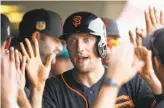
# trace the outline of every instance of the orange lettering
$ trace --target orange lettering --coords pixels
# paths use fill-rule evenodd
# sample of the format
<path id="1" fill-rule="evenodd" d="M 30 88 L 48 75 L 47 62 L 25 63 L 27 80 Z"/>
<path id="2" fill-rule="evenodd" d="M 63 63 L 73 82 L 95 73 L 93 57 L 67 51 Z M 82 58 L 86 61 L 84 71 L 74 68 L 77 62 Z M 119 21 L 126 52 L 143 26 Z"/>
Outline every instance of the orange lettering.
<path id="1" fill-rule="evenodd" d="M 129 96 L 124 95 L 117 97 L 116 101 L 118 102 L 119 101 L 125 101 L 115 105 L 115 108 L 119 108 L 128 107 L 126 106 L 134 107 L 134 103 L 133 102 L 130 98 Z"/>

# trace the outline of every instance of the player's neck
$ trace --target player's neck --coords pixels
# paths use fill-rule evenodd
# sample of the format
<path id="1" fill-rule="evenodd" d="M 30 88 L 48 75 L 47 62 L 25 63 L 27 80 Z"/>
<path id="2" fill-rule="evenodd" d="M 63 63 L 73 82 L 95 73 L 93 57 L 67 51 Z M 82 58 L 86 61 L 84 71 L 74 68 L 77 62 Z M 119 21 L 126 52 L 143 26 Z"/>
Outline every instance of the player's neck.
<path id="1" fill-rule="evenodd" d="M 77 73 L 77 80 L 81 83 L 88 87 L 92 87 L 91 86 L 99 81 L 103 75 L 105 71 L 104 66 L 101 64 L 97 66 L 94 68 L 95 69 L 91 71 L 93 72 L 89 72 L 86 74 L 81 74 Z"/>

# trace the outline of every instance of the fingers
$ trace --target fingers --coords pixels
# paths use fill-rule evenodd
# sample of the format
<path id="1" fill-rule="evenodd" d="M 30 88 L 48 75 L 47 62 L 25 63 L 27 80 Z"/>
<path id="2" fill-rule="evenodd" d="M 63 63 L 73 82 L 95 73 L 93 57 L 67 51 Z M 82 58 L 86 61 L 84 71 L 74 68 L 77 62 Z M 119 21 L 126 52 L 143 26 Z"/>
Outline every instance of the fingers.
<path id="1" fill-rule="evenodd" d="M 136 39 L 137 47 L 142 47 L 142 41 L 141 37 L 137 35 Z"/>
<path id="2" fill-rule="evenodd" d="M 129 30 L 129 37 L 131 42 L 135 47 L 136 45 L 135 37 L 137 35 L 131 30 Z"/>
<path id="3" fill-rule="evenodd" d="M 51 63 L 54 58 L 55 60 L 56 54 L 57 53 L 51 53 L 51 54 L 47 56 L 49 57 L 47 57 L 45 65 L 46 67 L 51 66 Z"/>
<path id="4" fill-rule="evenodd" d="M 158 12 L 160 11 L 156 10 L 158 9 L 154 7 L 149 7 L 149 9 L 144 11 L 146 12 L 144 13 L 145 15 L 146 27 L 148 35 L 149 34 L 151 34 L 156 30 L 160 28 L 164 25 L 164 15 L 163 11 Z M 159 14 L 160 12 L 160 16 Z"/>
<path id="5" fill-rule="evenodd" d="M 146 36 L 146 31 L 143 29 L 139 29 L 137 26 L 136 31 L 136 35 L 140 36 L 143 40 Z"/>
<path id="6" fill-rule="evenodd" d="M 18 50 L 15 50 L 15 59 L 16 69 L 19 69 L 20 67 L 20 63 L 19 54 Z"/>
<path id="7" fill-rule="evenodd" d="M 154 6 L 153 8 L 155 17 L 156 23 L 156 24 L 160 24 L 160 19 L 159 21 L 160 17 L 159 19 L 159 14 L 156 8 Z"/>
<path id="8" fill-rule="evenodd" d="M 20 44 L 21 52 L 24 54 L 22 55 L 27 57 L 27 59 L 29 59 L 29 57 L 28 53 L 27 53 L 23 43 L 21 41 Z"/>
<path id="9" fill-rule="evenodd" d="M 129 35 L 131 43 L 136 47 L 141 47 L 142 45 L 142 38 L 147 37 L 145 35 L 147 34 L 143 32 L 145 31 L 142 29 L 136 28 L 135 32 L 131 30 L 129 31 Z M 135 38 L 136 36 L 136 40 Z"/>
<path id="10" fill-rule="evenodd" d="M 10 49 L 10 59 L 11 61 L 15 61 L 14 52 L 14 48 L 12 46 Z"/>
<path id="11" fill-rule="evenodd" d="M 24 75 L 25 73 L 26 61 L 26 56 L 23 56 L 21 68 L 21 71 Z"/>
<path id="12" fill-rule="evenodd" d="M 35 37 L 34 42 L 34 47 L 35 53 L 37 57 L 40 57 L 39 46 L 38 41 Z"/>
<path id="13" fill-rule="evenodd" d="M 29 40 L 26 38 L 25 41 L 27 45 L 28 49 L 29 57 L 32 58 L 34 57 L 34 52 L 31 44 Z"/>
<path id="14" fill-rule="evenodd" d="M 19 58 L 21 62 L 23 59 L 21 52 L 18 51 L 19 54 Z"/>
<path id="15" fill-rule="evenodd" d="M 142 29 L 136 28 L 136 39 L 137 47 L 141 47 L 142 45 L 142 38 L 144 38 L 145 37 L 143 32 L 140 30 Z"/>
<path id="16" fill-rule="evenodd" d="M 28 50 L 28 54 L 23 43 L 21 41 L 20 44 L 21 50 L 23 54 L 23 55 L 27 57 L 27 59 L 32 58 L 35 56 L 40 56 L 39 47 L 38 40 L 35 38 L 33 42 L 34 42 L 34 51 L 31 44 L 29 40 L 26 38 L 25 41 L 27 45 Z"/>
<path id="17" fill-rule="evenodd" d="M 160 22 L 164 27 L 164 11 L 162 9 L 160 12 Z"/>
<path id="18" fill-rule="evenodd" d="M 15 76 L 17 72 L 16 69 L 16 61 L 15 54 L 14 47 L 11 47 L 9 53 L 10 57 L 9 64 L 9 71 L 10 69 L 9 74 L 10 78 L 11 76 Z M 12 69 L 12 73 L 11 71 Z"/>
<path id="19" fill-rule="evenodd" d="M 149 29 L 152 25 L 149 12 L 148 10 L 145 10 L 144 15 L 145 15 L 146 27 L 148 33 L 149 31 Z"/>
<path id="20" fill-rule="evenodd" d="M 10 60 L 9 50 L 7 50 L 3 53 L 2 51 L 3 54 L 1 56 L 1 75 L 5 75 L 6 71 L 6 65 L 8 68 L 9 64 L 9 58 Z"/>
<path id="21" fill-rule="evenodd" d="M 151 7 L 149 7 L 149 12 L 152 25 L 156 25 L 156 19 L 154 9 Z"/>

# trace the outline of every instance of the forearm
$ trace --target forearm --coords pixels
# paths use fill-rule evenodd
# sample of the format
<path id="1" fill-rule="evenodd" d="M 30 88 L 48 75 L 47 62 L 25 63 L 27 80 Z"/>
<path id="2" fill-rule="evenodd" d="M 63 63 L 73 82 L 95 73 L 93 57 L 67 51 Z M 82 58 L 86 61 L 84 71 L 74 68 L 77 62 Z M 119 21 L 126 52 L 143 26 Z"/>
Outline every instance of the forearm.
<path id="1" fill-rule="evenodd" d="M 151 89 L 153 93 L 153 94 L 157 95 L 162 93 L 162 85 L 158 78 L 155 76 L 154 75 L 150 81 L 147 81 L 147 82 Z"/>
<path id="2" fill-rule="evenodd" d="M 118 87 L 110 86 L 103 86 L 101 90 L 94 106 L 94 108 L 114 108 L 115 103 L 117 95 L 118 95 L 119 88 Z M 110 104 L 109 102 L 110 99 Z"/>
<path id="3" fill-rule="evenodd" d="M 19 90 L 18 93 L 18 104 L 20 107 L 21 108 L 32 108 L 28 99 L 27 98 L 26 94 L 25 94 L 24 90 Z"/>
<path id="4" fill-rule="evenodd" d="M 31 102 L 32 108 L 41 108 L 42 106 L 42 99 L 44 90 L 45 82 L 44 84 L 38 87 L 33 87 L 32 90 Z"/>

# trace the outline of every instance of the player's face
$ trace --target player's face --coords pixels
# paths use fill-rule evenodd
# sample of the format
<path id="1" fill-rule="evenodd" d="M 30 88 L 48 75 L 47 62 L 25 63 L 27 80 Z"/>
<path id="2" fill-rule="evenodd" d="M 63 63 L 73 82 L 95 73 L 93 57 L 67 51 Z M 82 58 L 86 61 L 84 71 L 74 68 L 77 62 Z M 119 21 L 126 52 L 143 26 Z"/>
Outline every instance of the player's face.
<path id="1" fill-rule="evenodd" d="M 52 53 L 55 53 L 61 51 L 63 47 L 61 41 L 58 39 L 51 36 L 45 36 L 41 37 L 41 40 L 39 42 L 39 44 L 40 54 L 43 62 L 45 62 L 45 60 L 46 60 L 48 55 Z M 54 59 L 55 61 L 55 58 Z"/>
<path id="2" fill-rule="evenodd" d="M 67 39 L 67 46 L 70 56 L 70 58 L 74 66 L 81 72 L 87 72 L 91 71 L 92 68 L 95 68 L 95 63 L 96 63 L 100 60 L 101 62 L 101 58 L 98 57 L 96 53 L 96 43 L 97 39 L 96 37 L 89 34 L 83 33 L 78 33 L 76 34 L 75 34 L 71 36 Z"/>

